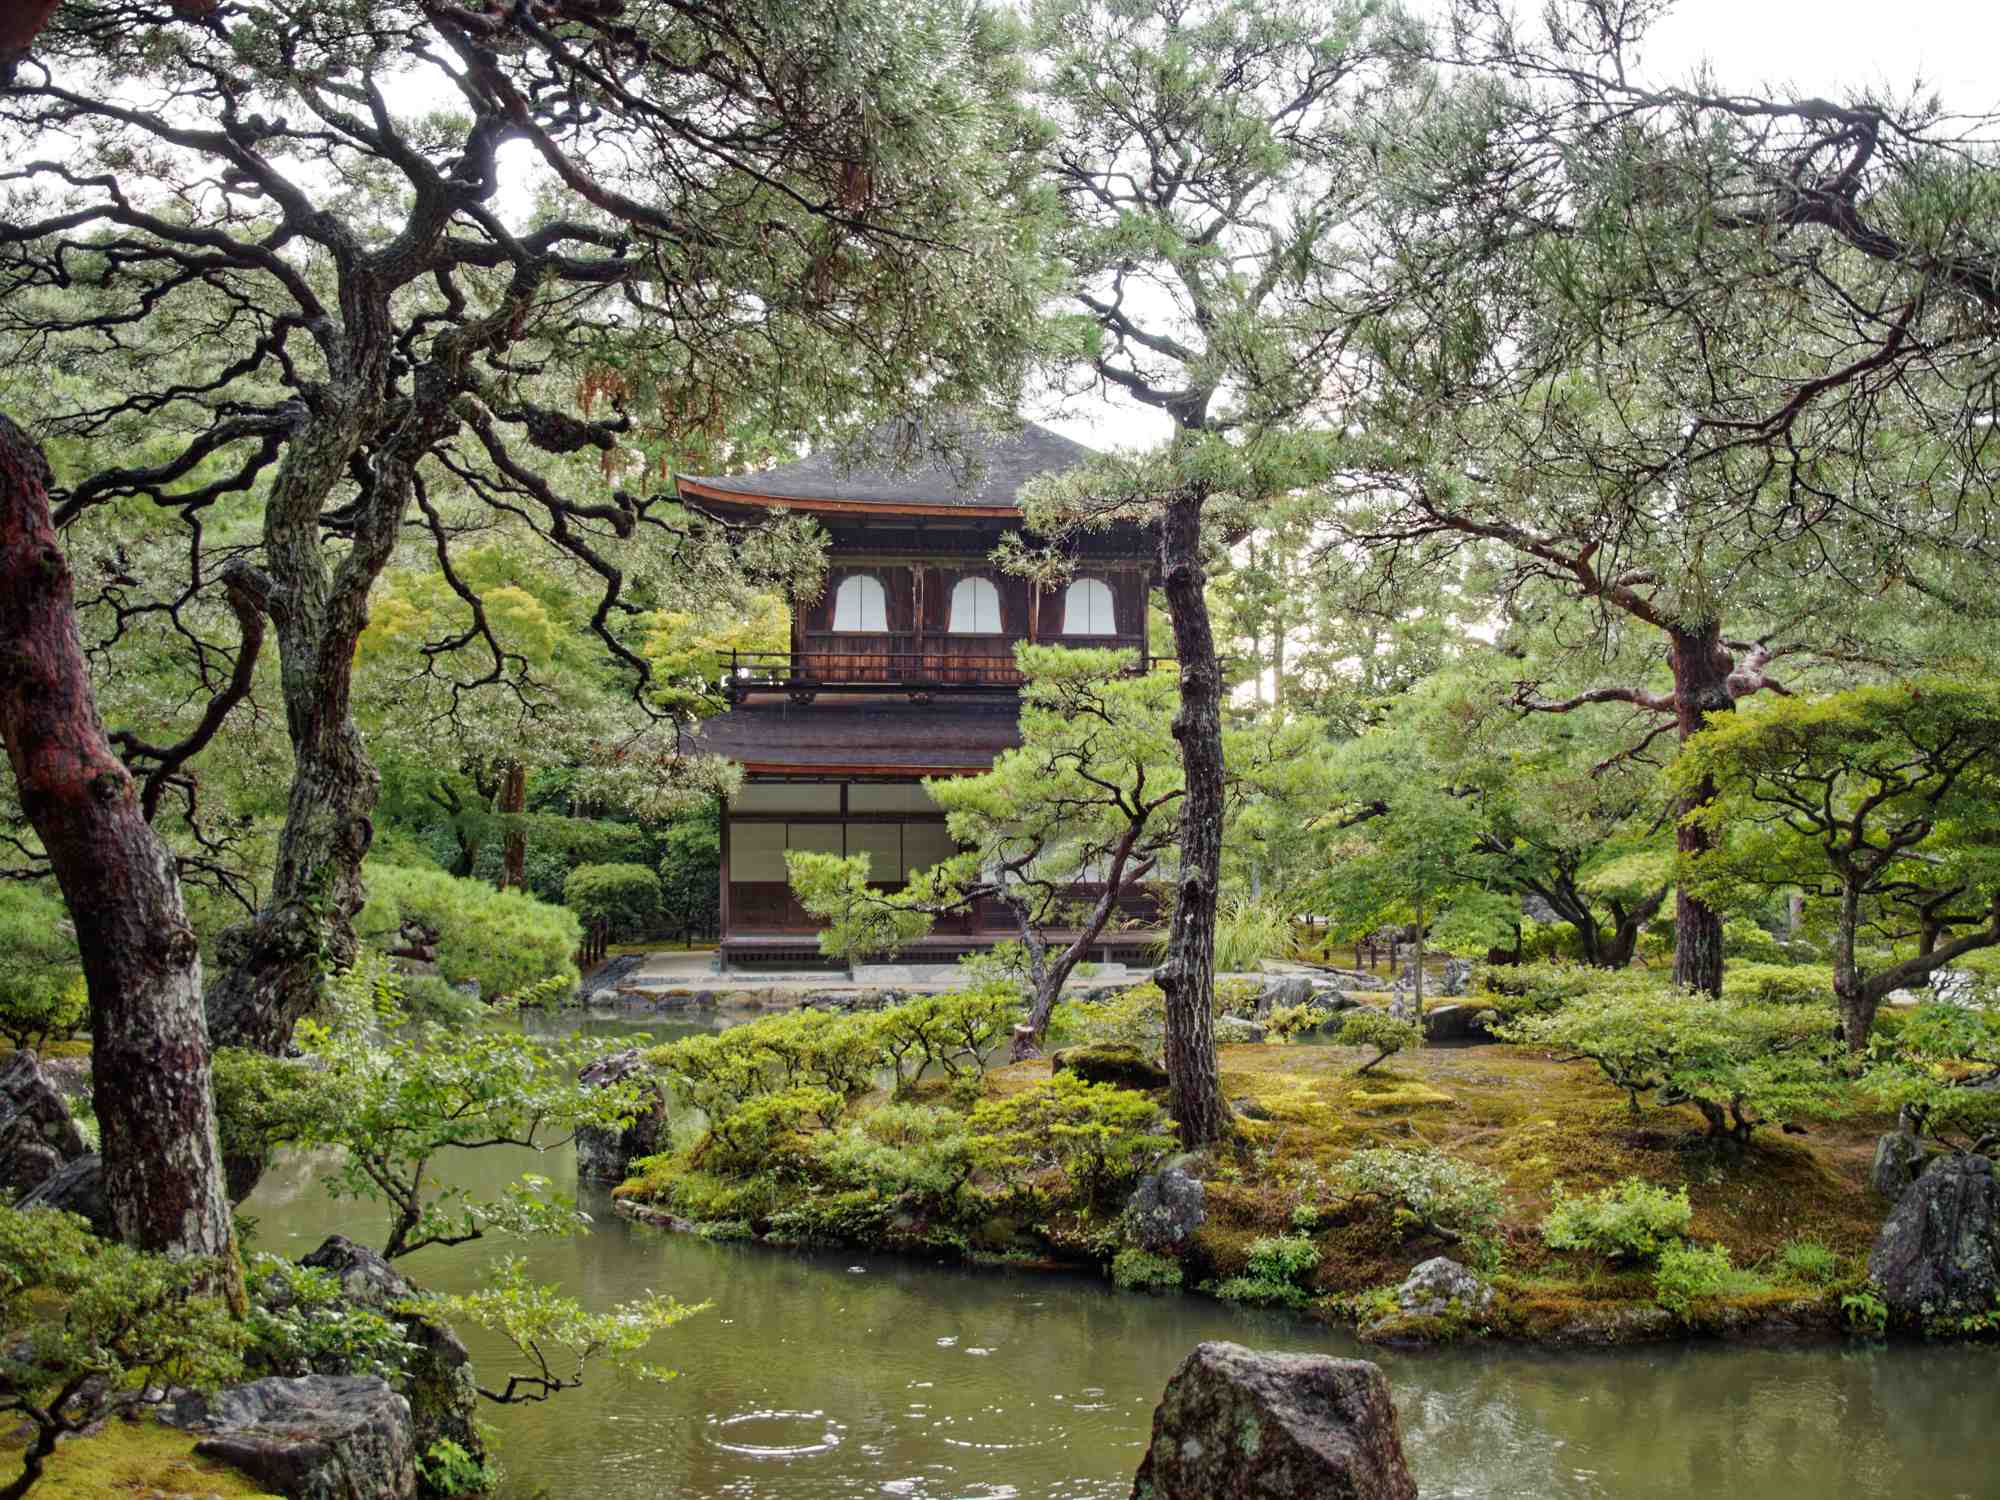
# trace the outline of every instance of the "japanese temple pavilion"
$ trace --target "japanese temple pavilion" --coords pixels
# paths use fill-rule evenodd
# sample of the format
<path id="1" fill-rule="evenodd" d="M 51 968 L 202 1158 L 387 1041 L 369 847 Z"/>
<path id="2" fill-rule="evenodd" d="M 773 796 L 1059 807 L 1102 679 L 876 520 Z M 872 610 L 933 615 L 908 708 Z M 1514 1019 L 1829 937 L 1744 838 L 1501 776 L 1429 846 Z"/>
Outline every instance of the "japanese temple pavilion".
<path id="1" fill-rule="evenodd" d="M 720 517 L 753 521 L 773 507 L 810 513 L 828 533 L 827 574 L 818 598 L 792 606 L 789 650 L 732 655 L 724 684 L 732 707 L 702 726 L 700 745 L 742 764 L 745 782 L 722 816 L 720 943 L 725 963 L 794 963 L 818 960 L 817 925 L 790 894 L 784 857 L 787 848 L 869 856 L 872 882 L 889 890 L 954 852 L 943 815 L 921 787 L 921 778 L 979 773 L 1019 742 L 1017 641 L 1135 649 L 1145 666 L 1147 601 L 1155 566 L 1150 535 L 1138 526 L 1117 526 L 1081 539 L 1071 580 L 1045 590 L 998 570 L 990 556 L 1005 534 L 1023 529 L 1018 497 L 1030 480 L 1076 466 L 1091 450 L 1032 423 L 1017 433 L 971 438 L 977 463 L 847 464 L 825 455 L 751 474 L 679 479 L 682 499 Z M 906 956 L 937 962 L 1018 934 L 1004 908 L 985 904 L 945 919 Z M 1153 933 L 1107 932 L 1105 957 L 1137 956 Z"/>

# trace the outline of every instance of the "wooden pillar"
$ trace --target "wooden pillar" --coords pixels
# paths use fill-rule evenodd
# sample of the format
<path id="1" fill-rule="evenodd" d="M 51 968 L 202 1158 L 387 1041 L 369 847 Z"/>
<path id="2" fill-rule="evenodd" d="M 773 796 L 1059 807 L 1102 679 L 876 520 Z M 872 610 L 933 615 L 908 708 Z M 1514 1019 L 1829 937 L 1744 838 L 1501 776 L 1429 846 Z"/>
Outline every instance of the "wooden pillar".
<path id="1" fill-rule="evenodd" d="M 718 905 L 717 936 L 718 955 L 731 924 L 730 881 L 730 827 L 728 803 L 726 799 L 718 799 L 719 875 L 720 884 Z"/>

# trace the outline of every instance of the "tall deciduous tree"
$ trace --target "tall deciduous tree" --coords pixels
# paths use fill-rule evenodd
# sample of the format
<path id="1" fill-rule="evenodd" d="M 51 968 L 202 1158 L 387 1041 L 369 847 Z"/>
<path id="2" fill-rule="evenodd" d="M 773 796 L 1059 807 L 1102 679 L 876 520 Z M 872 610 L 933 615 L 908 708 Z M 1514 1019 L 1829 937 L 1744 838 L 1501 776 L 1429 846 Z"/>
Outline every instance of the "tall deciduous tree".
<path id="1" fill-rule="evenodd" d="M 0 231 L 1 338 L 71 372 L 101 370 L 104 400 L 37 392 L 44 431 L 132 451 L 75 476 L 54 496 L 59 525 L 114 502 L 151 501 L 188 521 L 191 576 L 156 586 L 170 608 L 215 585 L 202 523 L 243 496 L 259 506 L 254 562 L 237 580 L 274 626 L 295 772 L 274 875 L 255 919 L 232 939 L 208 1002 L 220 1038 L 276 1049 L 312 1002 L 324 962 L 350 959 L 378 783 L 352 712 L 352 663 L 376 583 L 406 534 L 425 539 L 472 620 L 459 646 L 511 668 L 452 552 L 470 528 L 499 516 L 532 531 L 598 590 L 591 626 L 644 702 L 648 666 L 632 639 L 650 579 L 738 565 L 733 539 L 664 501 L 645 475 L 718 448 L 730 420 L 746 410 L 780 433 L 912 398 L 1005 400 L 1016 341 L 1034 297 L 1014 205 L 1008 26 L 974 5 L 519 5 L 296 0 L 253 6 L 74 0 L 49 19 L 0 98 L 0 152 L 11 209 Z M 780 570 L 803 553 L 797 536 L 766 560 Z M 508 201 L 508 180 L 540 194 L 534 205 Z"/>
<path id="2" fill-rule="evenodd" d="M 1494 0 L 1461 0 L 1428 55 L 1452 64 L 1451 83 L 1382 138 L 1376 271 L 1384 316 L 1370 341 L 1371 427 L 1382 449 L 1356 466 L 1367 494 L 1353 533 L 1383 551 L 1491 549 L 1506 563 L 1517 608 L 1545 608 L 1552 591 L 1597 617 L 1596 641 L 1650 634 L 1653 671 L 1567 690 L 1524 680 L 1519 706 L 1543 713 L 1611 703 L 1639 710 L 1684 742 L 1753 693 L 1784 690 L 1812 662 L 1895 662 L 1894 631 L 1870 632 L 1866 609 L 1921 610 L 1995 543 L 1990 361 L 2000 327 L 2000 258 L 1989 232 L 2000 163 L 1930 106 L 1741 95 L 1700 77 L 1688 87 L 1648 86 L 1635 54 L 1656 4 L 1557 3 L 1522 25 Z M 1684 885 L 1677 894 L 1675 979 L 1714 992 L 1721 979 L 1721 918 Z M 1681 819 L 1682 853 L 1700 856 L 1710 835 L 1703 819 Z M 1690 809 L 1713 791 L 1699 781 L 1685 788 Z"/>
<path id="3" fill-rule="evenodd" d="M 141 786 L 111 748 L 98 717 L 76 621 L 70 570 L 50 519 L 47 467 L 38 449 L 12 421 L 0 415 L 0 728 L 25 812 L 38 834 L 71 911 L 91 1001 L 93 1100 L 102 1133 L 105 1196 L 122 1238 L 141 1249 L 233 1258 L 234 1242 L 214 1116 L 199 944 L 185 914 L 172 858 L 148 824 Z"/>
<path id="4" fill-rule="evenodd" d="M 1155 451 L 1087 468 L 1052 485 L 1031 510 L 1044 535 L 1135 516 L 1157 524 L 1161 580 L 1180 668 L 1181 702 L 1174 728 L 1184 765 L 1179 868 L 1167 959 L 1158 977 L 1166 996 L 1166 1067 L 1172 1079 L 1172 1112 L 1188 1145 L 1214 1141 L 1227 1127 L 1212 1042 L 1211 996 L 1224 803 L 1220 666 L 1204 588 L 1216 535 L 1242 530 L 1260 507 L 1322 473 L 1328 443 L 1302 431 L 1331 421 L 1341 325 L 1323 314 L 1320 295 L 1340 275 L 1343 224 L 1368 167 L 1353 117 L 1391 80 L 1371 50 L 1374 7 L 1324 3 L 1284 6 L 1266 0 L 1042 1 L 1032 14 L 1056 136 L 1048 168 L 1065 213 L 1060 247 L 1071 269 L 1076 353 L 1088 381 L 1166 416 L 1172 433 Z"/>

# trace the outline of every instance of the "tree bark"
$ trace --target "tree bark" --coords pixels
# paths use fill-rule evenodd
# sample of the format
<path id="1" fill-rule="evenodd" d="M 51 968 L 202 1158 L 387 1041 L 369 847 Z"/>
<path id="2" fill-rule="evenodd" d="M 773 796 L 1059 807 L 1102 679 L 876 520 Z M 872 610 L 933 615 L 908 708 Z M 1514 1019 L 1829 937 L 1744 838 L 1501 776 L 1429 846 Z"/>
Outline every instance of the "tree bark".
<path id="1" fill-rule="evenodd" d="M 1674 708 L 1681 743 L 1702 730 L 1714 714 L 1734 711 L 1735 701 L 1728 680 L 1733 665 L 1720 637 L 1720 622 L 1712 619 L 1691 627 L 1669 624 L 1669 662 L 1674 682 Z M 1676 888 L 1676 920 L 1673 983 L 1720 996 L 1723 971 L 1722 916 L 1692 895 L 1683 883 Z M 1684 822 L 1685 815 L 1711 802 L 1717 791 L 1712 781 L 1704 780 L 1685 795 L 1676 809 L 1677 848 L 1683 859 L 1697 856 L 1714 846 L 1708 829 Z"/>
<path id="2" fill-rule="evenodd" d="M 526 811 L 526 767 L 518 762 L 509 762 L 504 770 L 499 809 L 504 818 L 514 819 L 505 825 L 501 888 L 525 889 L 526 837 L 518 817 Z"/>
<path id="3" fill-rule="evenodd" d="M 1221 1094 L 1213 1036 L 1214 947 L 1224 808 L 1224 772 L 1220 718 L 1221 673 L 1204 592 L 1205 576 L 1199 549 L 1204 490 L 1191 484 L 1174 495 L 1164 507 L 1159 542 L 1163 585 L 1180 667 L 1180 705 L 1171 729 L 1181 746 L 1185 787 L 1180 824 L 1178 889 L 1169 936 L 1167 959 L 1158 976 L 1165 998 L 1165 1065 L 1169 1078 L 1170 1109 L 1183 1145 L 1192 1150 L 1225 1137 L 1229 1115 Z"/>
<path id="4" fill-rule="evenodd" d="M 233 1234 L 214 1114 L 199 944 L 186 916 L 173 858 L 146 821 L 133 778 L 112 751 L 98 716 L 74 611 L 72 576 L 53 529 L 47 498 L 49 471 L 37 447 L 8 419 L 0 415 L 0 728 L 25 812 L 46 849 L 75 926 L 90 998 L 94 1103 L 101 1130 L 105 1197 L 122 1239 L 146 1251 L 234 1258 Z"/>

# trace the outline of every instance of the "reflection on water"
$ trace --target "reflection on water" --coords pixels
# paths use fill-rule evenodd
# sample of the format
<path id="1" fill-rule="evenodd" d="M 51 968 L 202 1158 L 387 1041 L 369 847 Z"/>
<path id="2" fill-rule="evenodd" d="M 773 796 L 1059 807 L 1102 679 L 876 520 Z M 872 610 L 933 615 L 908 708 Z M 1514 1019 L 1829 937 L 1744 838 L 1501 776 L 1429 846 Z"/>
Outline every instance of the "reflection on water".
<path id="1" fill-rule="evenodd" d="M 487 1409 L 509 1477 L 505 1495 L 616 1500 L 873 1496 L 921 1500 L 1124 1500 L 1164 1381 L 1194 1342 L 1221 1337 L 1261 1347 L 1370 1355 L 1389 1369 L 1414 1471 L 1426 1500 L 1462 1497 L 1647 1500 L 1905 1497 L 1987 1500 L 2000 1493 L 1993 1349 L 1704 1348 L 1565 1355 L 1480 1347 L 1413 1356 L 1362 1350 L 1340 1334 L 1195 1298 L 1126 1295 L 1083 1277 L 980 1271 L 849 1252 L 819 1255 L 710 1243 L 638 1227 L 612 1216 L 607 1195 L 584 1189 L 597 1231 L 572 1241 L 526 1245 L 532 1272 L 599 1308 L 651 1288 L 715 1306 L 662 1337 L 653 1355 L 684 1373 L 666 1388 L 606 1378 L 541 1405 Z M 245 1209 L 259 1219 L 259 1246 L 299 1256 L 335 1230 L 380 1245 L 380 1214 L 328 1199 L 316 1181 L 322 1163 L 296 1156 L 277 1165 Z M 573 1154 L 487 1151 L 449 1163 L 477 1193 L 531 1170 L 574 1190 Z M 490 1259 L 523 1245 L 491 1241 L 417 1254 L 401 1264 L 420 1283 L 450 1291 L 474 1286 Z M 489 1386 L 502 1365 L 497 1344 L 470 1339 Z M 698 1027 L 615 1023 L 667 1039 Z"/>

